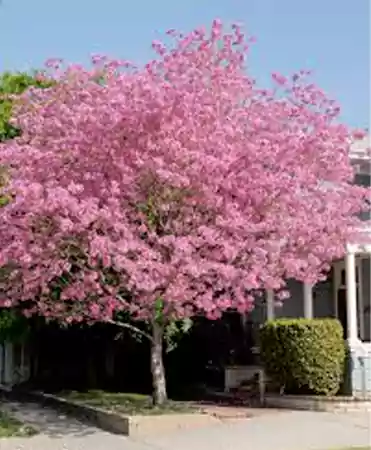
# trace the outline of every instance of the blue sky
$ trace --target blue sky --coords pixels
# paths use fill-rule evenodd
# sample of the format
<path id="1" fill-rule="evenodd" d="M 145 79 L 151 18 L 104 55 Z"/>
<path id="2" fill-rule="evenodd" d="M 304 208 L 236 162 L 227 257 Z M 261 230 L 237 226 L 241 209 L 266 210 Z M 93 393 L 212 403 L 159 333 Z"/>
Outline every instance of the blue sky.
<path id="1" fill-rule="evenodd" d="M 182 2 L 172 0 L 3 0 L 0 9 L 0 70 L 10 69 L 21 70 L 40 66 L 48 57 L 60 57 L 73 62 L 87 62 L 91 53 L 103 53 L 141 63 L 152 56 L 150 47 L 151 41 L 158 38 L 166 29 L 173 28 L 189 31 L 199 25 L 207 25 L 216 17 L 226 21 L 240 21 L 257 39 L 250 60 L 250 69 L 259 82 L 266 83 L 272 70 L 287 73 L 303 68 L 314 69 L 316 82 L 342 104 L 342 119 L 352 126 L 368 127 L 370 120 L 370 4 L 369 0 L 188 0 Z"/>

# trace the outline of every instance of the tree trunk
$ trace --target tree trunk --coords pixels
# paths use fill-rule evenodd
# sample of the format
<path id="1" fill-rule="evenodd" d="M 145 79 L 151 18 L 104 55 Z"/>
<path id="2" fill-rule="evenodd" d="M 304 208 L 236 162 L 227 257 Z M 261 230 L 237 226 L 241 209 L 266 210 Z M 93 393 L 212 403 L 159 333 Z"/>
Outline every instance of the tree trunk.
<path id="1" fill-rule="evenodd" d="M 155 405 L 163 405 L 167 400 L 167 394 L 165 372 L 163 360 L 163 327 L 154 320 L 152 334 L 153 342 L 151 342 L 151 366 L 153 385 L 153 401 Z"/>

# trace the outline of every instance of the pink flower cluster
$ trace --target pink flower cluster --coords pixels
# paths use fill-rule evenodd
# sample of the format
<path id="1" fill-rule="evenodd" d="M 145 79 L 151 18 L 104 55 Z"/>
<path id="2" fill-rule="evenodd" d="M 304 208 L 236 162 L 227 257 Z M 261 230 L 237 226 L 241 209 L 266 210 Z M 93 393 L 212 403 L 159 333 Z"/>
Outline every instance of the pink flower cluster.
<path id="1" fill-rule="evenodd" d="M 320 278 L 332 259 L 342 256 L 346 242 L 353 237 L 358 220 L 354 215 L 364 207 L 365 189 L 351 185 L 353 174 L 348 155 L 351 135 L 346 127 L 336 122 L 339 109 L 322 91 L 308 81 L 305 71 L 287 77 L 274 73 L 272 89 L 260 89 L 246 71 L 245 63 L 249 42 L 239 25 L 225 31 L 219 21 L 214 21 L 211 32 L 199 29 L 185 36 L 170 31 L 174 44 L 153 43 L 158 56 L 140 69 L 126 62 L 94 56 L 92 68 L 64 66 L 58 61 L 51 62 L 42 76 L 55 78 L 56 83 L 46 90 L 31 89 L 21 97 L 16 109 L 15 122 L 23 131 L 22 137 L 0 144 L 0 165 L 9 172 L 9 183 L 3 190 L 14 198 L 1 212 L 0 235 L 0 262 L 8 271 L 0 299 L 3 306 L 23 305 L 26 311 L 64 320 L 110 320 L 116 311 L 127 311 L 135 318 L 150 319 L 154 313 L 156 299 L 162 298 L 166 315 L 174 318 L 203 313 L 213 319 L 231 306 L 242 312 L 252 309 L 255 294 L 264 289 L 283 289 L 287 277 L 314 282 Z"/>

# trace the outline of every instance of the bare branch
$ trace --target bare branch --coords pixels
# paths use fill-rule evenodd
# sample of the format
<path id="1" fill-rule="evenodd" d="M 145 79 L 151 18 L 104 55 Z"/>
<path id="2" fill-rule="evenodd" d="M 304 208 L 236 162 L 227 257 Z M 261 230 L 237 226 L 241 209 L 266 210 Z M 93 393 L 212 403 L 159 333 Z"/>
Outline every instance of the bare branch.
<path id="1" fill-rule="evenodd" d="M 153 341 L 153 339 L 151 335 L 133 325 L 127 323 L 119 322 L 112 320 L 107 320 L 106 322 L 117 326 L 121 328 L 127 329 L 139 334 L 144 337 L 145 337 L 151 341 L 152 343 Z"/>

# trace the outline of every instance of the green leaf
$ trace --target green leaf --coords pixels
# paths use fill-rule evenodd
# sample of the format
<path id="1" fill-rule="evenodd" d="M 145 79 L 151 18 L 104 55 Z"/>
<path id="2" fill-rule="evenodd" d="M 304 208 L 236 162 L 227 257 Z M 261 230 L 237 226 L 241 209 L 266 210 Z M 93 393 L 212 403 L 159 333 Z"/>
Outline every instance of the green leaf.
<path id="1" fill-rule="evenodd" d="M 163 324 L 164 316 L 163 312 L 164 310 L 164 302 L 162 298 L 160 296 L 155 302 L 155 321 L 160 324 Z"/>
<path id="2" fill-rule="evenodd" d="M 4 72 L 0 77 L 0 142 L 9 139 L 13 139 L 21 134 L 21 130 L 9 123 L 12 117 L 13 101 L 9 96 L 14 95 L 20 95 L 30 87 L 46 88 L 51 86 L 53 82 L 46 80 L 41 80 L 36 77 L 36 73 L 32 74 L 21 72 L 12 73 L 10 72 Z"/>

